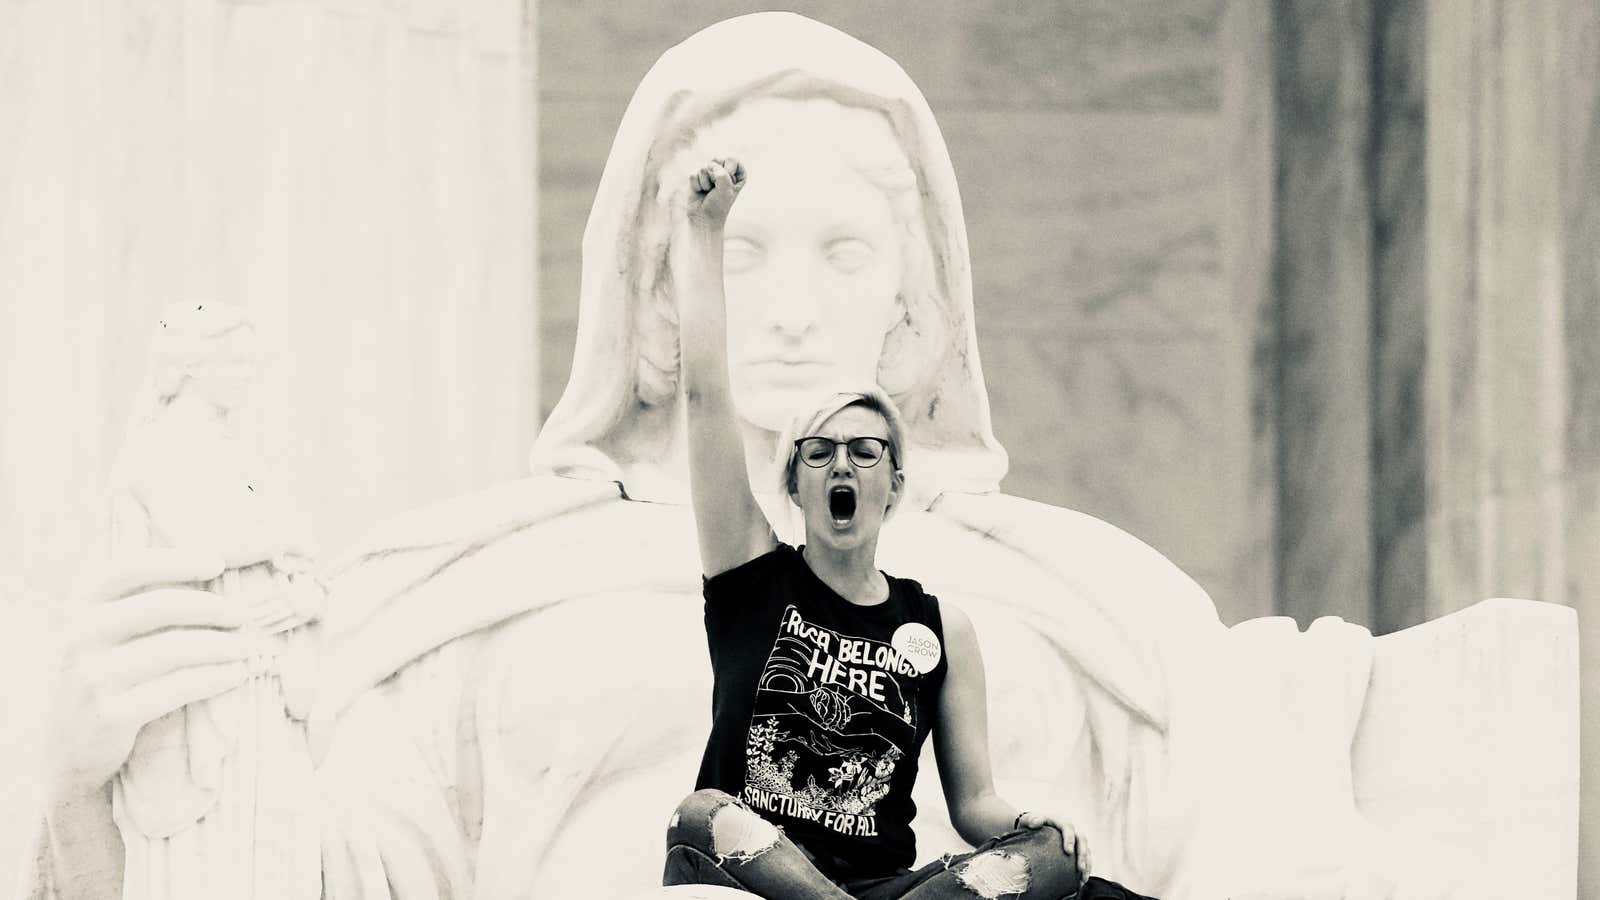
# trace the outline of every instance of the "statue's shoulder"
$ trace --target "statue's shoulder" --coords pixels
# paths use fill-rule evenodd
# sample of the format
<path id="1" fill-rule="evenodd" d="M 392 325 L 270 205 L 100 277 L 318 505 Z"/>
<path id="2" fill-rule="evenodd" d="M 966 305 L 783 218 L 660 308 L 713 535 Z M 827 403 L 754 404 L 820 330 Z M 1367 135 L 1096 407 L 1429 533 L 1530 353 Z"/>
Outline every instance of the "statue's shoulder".
<path id="1" fill-rule="evenodd" d="M 378 611 L 403 596 L 435 582 L 441 574 L 474 555 L 475 551 L 539 524 L 585 508 L 622 502 L 616 484 L 540 475 L 498 485 L 480 491 L 430 504 L 386 519 L 353 546 L 321 568 L 331 587 L 326 624 L 335 637 L 357 630 Z"/>
<path id="2" fill-rule="evenodd" d="M 930 510 L 971 528 L 981 530 L 989 536 L 1015 546 L 1047 546 L 1058 550 L 1071 549 L 1082 552 L 1112 553 L 1116 559 L 1138 558 L 1142 563 L 1177 568 L 1164 554 L 1141 539 L 1117 525 L 1085 512 L 1003 493 L 947 493 L 940 496 Z"/>
<path id="3" fill-rule="evenodd" d="M 692 527 L 684 528 L 685 508 L 622 499 L 614 483 L 537 477 L 425 508 L 385 522 L 333 571 L 325 627 L 327 649 L 320 701 L 332 716 L 367 689 L 402 670 L 440 669 L 414 664 L 449 645 L 453 656 L 475 659 L 484 641 L 521 617 L 581 596 L 661 592 L 698 594 Z M 431 675 L 419 681 L 439 682 Z"/>
<path id="4" fill-rule="evenodd" d="M 1010 548 L 1071 586 L 1079 595 L 1097 597 L 1124 612 L 1145 608 L 1169 623 L 1217 623 L 1215 605 L 1200 584 L 1163 553 L 1121 527 L 1085 512 L 1000 493 L 970 494 L 943 494 L 929 511 L 969 531 Z"/>
<path id="5" fill-rule="evenodd" d="M 480 543 L 519 529 L 587 507 L 621 500 L 620 490 L 616 483 L 542 475 L 495 485 L 478 491 L 432 503 L 386 518 L 333 561 L 331 572 L 338 576 L 365 565 L 381 564 L 386 559 Z"/>

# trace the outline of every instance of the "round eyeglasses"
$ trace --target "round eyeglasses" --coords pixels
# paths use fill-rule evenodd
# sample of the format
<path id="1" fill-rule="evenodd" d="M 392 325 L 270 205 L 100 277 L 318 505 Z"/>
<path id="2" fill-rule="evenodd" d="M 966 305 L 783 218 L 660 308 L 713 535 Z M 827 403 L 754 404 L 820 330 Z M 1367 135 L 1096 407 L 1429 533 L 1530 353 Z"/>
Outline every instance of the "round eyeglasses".
<path id="1" fill-rule="evenodd" d="M 851 462 L 860 467 L 867 468 L 876 465 L 887 452 L 888 443 L 885 439 L 869 436 L 858 436 L 845 441 L 818 436 L 812 436 L 795 440 L 798 456 L 808 467 L 822 468 L 831 464 L 835 457 L 839 446 L 845 446 Z"/>

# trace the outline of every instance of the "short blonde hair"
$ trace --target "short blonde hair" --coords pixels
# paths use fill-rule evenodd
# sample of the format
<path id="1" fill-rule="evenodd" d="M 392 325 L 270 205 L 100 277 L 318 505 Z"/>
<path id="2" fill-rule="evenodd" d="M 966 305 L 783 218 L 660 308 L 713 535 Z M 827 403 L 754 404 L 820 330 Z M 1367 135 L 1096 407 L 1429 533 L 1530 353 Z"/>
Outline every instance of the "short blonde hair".
<path id="1" fill-rule="evenodd" d="M 860 390 L 849 390 L 832 393 L 793 419 L 777 446 L 779 451 L 786 454 L 786 461 L 780 474 L 780 488 L 792 498 L 797 489 L 797 471 L 798 453 L 795 442 L 801 438 L 812 435 L 833 415 L 851 406 L 860 406 L 879 413 L 885 420 L 889 433 L 889 461 L 897 486 L 903 485 L 905 476 L 906 452 L 905 428 L 898 408 L 889 395 L 879 387 L 874 386 Z"/>

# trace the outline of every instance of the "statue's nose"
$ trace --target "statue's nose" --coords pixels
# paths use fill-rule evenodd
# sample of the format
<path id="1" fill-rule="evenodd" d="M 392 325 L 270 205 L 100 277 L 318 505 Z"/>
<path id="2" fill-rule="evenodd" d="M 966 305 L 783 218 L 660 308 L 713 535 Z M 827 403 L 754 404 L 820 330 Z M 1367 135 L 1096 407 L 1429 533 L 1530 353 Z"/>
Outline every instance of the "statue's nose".
<path id="1" fill-rule="evenodd" d="M 800 260 L 789 260 L 775 271 L 775 291 L 768 304 L 768 313 L 771 327 L 788 336 L 803 336 L 816 328 L 821 300 L 816 294 L 817 286 L 813 271 Z"/>
<path id="2" fill-rule="evenodd" d="M 800 337 L 807 334 L 815 328 L 817 322 L 816 301 L 801 292 L 792 292 L 775 305 L 772 317 L 772 326 L 778 331 L 788 336 Z"/>

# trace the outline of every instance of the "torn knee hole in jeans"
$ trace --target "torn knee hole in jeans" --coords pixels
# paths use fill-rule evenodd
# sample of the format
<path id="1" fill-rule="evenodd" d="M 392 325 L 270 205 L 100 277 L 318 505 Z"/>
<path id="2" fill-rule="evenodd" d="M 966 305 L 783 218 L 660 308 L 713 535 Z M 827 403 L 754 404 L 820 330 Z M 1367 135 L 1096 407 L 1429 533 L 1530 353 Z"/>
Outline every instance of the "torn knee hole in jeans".
<path id="1" fill-rule="evenodd" d="M 1029 885 L 1028 863 L 1024 857 L 1003 851 L 992 850 L 973 857 L 956 872 L 957 880 L 985 900 L 993 900 L 1006 895 L 1026 893 Z"/>
<path id="2" fill-rule="evenodd" d="M 768 850 L 778 842 L 779 832 L 776 826 L 741 805 L 730 803 L 717 810 L 713 815 L 711 823 L 713 849 L 717 856 L 719 864 L 728 860 L 747 861 L 755 858 Z"/>

